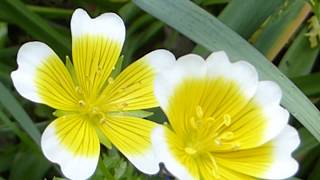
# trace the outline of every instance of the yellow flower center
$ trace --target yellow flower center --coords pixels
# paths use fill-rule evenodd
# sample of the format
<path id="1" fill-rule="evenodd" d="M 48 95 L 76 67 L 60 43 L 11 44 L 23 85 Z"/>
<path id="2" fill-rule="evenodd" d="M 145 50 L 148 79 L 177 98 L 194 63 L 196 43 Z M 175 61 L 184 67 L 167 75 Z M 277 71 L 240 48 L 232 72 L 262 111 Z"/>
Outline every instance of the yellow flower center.
<path id="1" fill-rule="evenodd" d="M 214 153 L 224 151 L 234 151 L 240 148 L 240 143 L 234 140 L 235 134 L 229 128 L 232 123 L 232 118 L 230 114 L 224 114 L 217 118 L 211 117 L 207 117 L 204 112 L 201 106 L 196 106 L 195 111 L 195 115 L 191 117 L 189 122 L 191 128 L 188 133 L 185 142 L 185 146 L 184 150 L 187 156 L 193 157 L 193 159 L 206 157 L 210 159 L 214 165 L 215 172 L 214 173 L 217 178 L 218 176 L 218 167 L 214 158 Z"/>

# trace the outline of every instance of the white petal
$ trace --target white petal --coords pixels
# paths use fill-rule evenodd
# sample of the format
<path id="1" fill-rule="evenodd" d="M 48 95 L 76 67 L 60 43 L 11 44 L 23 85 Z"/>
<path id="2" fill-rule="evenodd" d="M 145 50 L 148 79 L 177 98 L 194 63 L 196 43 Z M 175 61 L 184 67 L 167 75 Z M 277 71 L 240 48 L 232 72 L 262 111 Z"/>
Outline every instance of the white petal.
<path id="1" fill-rule="evenodd" d="M 14 85 L 18 92 L 25 98 L 35 102 L 41 102 L 41 99 L 37 91 L 36 85 L 34 81 L 36 77 L 36 70 L 46 61 L 49 56 L 57 56 L 52 49 L 45 44 L 40 42 L 28 42 L 21 46 L 18 52 L 17 57 L 18 69 L 10 74 Z"/>
<path id="2" fill-rule="evenodd" d="M 181 163 L 176 160 L 170 152 L 165 134 L 164 133 L 164 127 L 158 126 L 154 131 L 152 135 L 152 140 L 155 151 L 160 162 L 164 163 L 166 169 L 179 179 L 184 180 L 190 180 L 194 179 L 194 178 Z"/>
<path id="3" fill-rule="evenodd" d="M 287 178 L 294 175 L 297 172 L 299 165 L 296 160 L 291 157 L 292 152 L 297 148 L 300 143 L 300 140 L 297 131 L 292 127 L 288 125 L 283 129 L 283 130 L 280 135 L 273 140 L 272 140 L 274 144 L 275 147 L 274 156 L 275 161 L 273 163 L 270 169 L 264 174 L 263 178 L 272 179 L 282 179 Z"/>
<path id="4" fill-rule="evenodd" d="M 257 86 L 258 82 L 258 75 L 256 69 L 250 64 L 244 61 L 239 61 L 235 63 L 230 63 L 230 62 L 225 52 L 221 51 L 213 53 L 206 59 L 206 60 L 208 68 L 207 73 L 208 71 L 208 76 L 212 78 L 222 76 L 228 79 L 233 80 L 238 83 L 244 95 L 249 99 L 253 96 L 256 91 Z"/>
<path id="5" fill-rule="evenodd" d="M 86 157 L 86 156 L 75 155 L 71 152 L 66 149 L 60 142 L 57 136 L 53 121 L 45 130 L 42 135 L 41 142 L 41 147 L 44 154 L 47 159 L 60 165 L 63 173 L 67 178 L 75 180 L 87 179 L 94 174 L 96 168 L 98 163 L 99 153 L 95 156 Z"/>
<path id="6" fill-rule="evenodd" d="M 173 64 L 174 64 L 176 59 L 174 55 L 169 51 L 164 49 L 159 49 L 151 52 L 146 55 L 145 54 L 146 61 L 156 72 L 157 73 L 162 72 L 162 70 L 164 70 L 168 68 L 171 68 Z"/>
<path id="7" fill-rule="evenodd" d="M 160 169 L 159 165 L 157 164 L 158 162 L 155 154 L 153 150 L 151 150 L 147 152 L 142 153 L 144 154 L 139 156 L 137 155 L 129 155 L 125 154 L 128 159 L 137 169 L 146 174 L 150 174 L 150 175 L 158 173 Z"/>
<path id="8" fill-rule="evenodd" d="M 173 63 L 172 62 L 172 67 L 169 68 L 164 70 L 156 77 L 155 81 L 154 92 L 160 105 L 163 109 L 166 109 L 168 102 L 169 99 L 172 94 L 177 86 L 181 84 L 184 79 L 192 78 L 196 79 L 201 78 L 205 78 L 206 74 L 207 67 L 205 62 L 200 56 L 192 54 L 191 54 L 180 57 L 177 62 Z"/>
<path id="9" fill-rule="evenodd" d="M 112 13 L 105 13 L 95 18 L 90 18 L 90 17 L 86 11 L 82 9 L 76 9 L 72 16 L 71 23 L 71 27 L 72 37 L 75 38 L 79 37 L 83 35 L 100 35 L 105 37 L 106 38 L 116 40 L 122 45 L 124 41 L 125 37 L 125 27 L 124 23 L 120 17 L 116 14 Z"/>
<path id="10" fill-rule="evenodd" d="M 274 82 L 270 81 L 260 81 L 255 95 L 253 99 L 255 100 L 262 109 L 267 121 L 267 123 L 264 141 L 263 143 L 268 141 L 278 135 L 283 129 L 287 124 L 289 119 L 289 112 L 285 109 L 280 106 L 280 102 L 282 94 L 280 87 Z"/>

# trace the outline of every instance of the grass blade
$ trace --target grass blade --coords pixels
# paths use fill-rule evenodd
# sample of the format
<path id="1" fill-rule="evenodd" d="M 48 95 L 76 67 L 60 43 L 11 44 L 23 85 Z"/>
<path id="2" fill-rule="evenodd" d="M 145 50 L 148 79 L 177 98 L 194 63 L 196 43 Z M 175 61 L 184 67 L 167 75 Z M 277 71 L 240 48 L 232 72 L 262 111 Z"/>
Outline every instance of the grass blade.
<path id="1" fill-rule="evenodd" d="M 63 57 L 71 52 L 71 44 L 70 37 L 64 37 L 59 33 L 49 26 L 48 22 L 30 10 L 19 0 L 2 0 L 0 4 L 0 19 L 3 19 L 11 23 L 13 23 L 19 26 L 36 39 L 46 42 L 50 46 L 62 57 Z"/>
<path id="2" fill-rule="evenodd" d="M 311 48 L 307 36 L 306 38 L 307 29 L 306 27 L 301 30 L 301 31 L 295 39 L 284 56 L 281 60 L 279 65 L 279 69 L 286 75 L 289 77 L 295 77 L 309 74 L 310 73 L 319 53 L 319 47 Z"/>
<path id="3" fill-rule="evenodd" d="M 315 73 L 313 74 L 302 76 L 292 78 L 292 81 L 308 96 L 315 96 L 320 95 L 320 73 Z"/>
<path id="4" fill-rule="evenodd" d="M 275 1 L 271 0 L 270 1 L 260 0 L 246 0 L 246 3 L 243 3 L 243 0 L 232 0 L 223 10 L 218 17 L 223 23 L 243 37 L 243 38 L 248 39 L 270 15 L 276 11 L 284 2 L 284 0 L 279 0 Z M 209 51 L 205 48 L 199 45 L 198 44 L 192 52 L 206 56 L 209 54 Z"/>
<path id="5" fill-rule="evenodd" d="M 290 38 L 299 27 L 306 17 L 310 12 L 311 8 L 309 4 L 305 1 L 301 0 L 293 0 L 283 4 L 285 5 L 278 12 L 269 18 L 264 27 L 258 33 L 254 35 L 253 41 L 256 48 L 260 50 L 269 60 L 273 60 L 274 58 L 288 41 Z"/>
<path id="6" fill-rule="evenodd" d="M 149 13 L 171 26 L 197 43 L 205 47 L 211 51 L 223 50 L 227 52 L 233 62 L 234 61 L 244 59 L 253 64 L 257 69 L 261 79 L 267 79 L 275 81 L 280 85 L 283 91 L 283 95 L 282 104 L 320 141 L 320 124 L 318 123 L 320 120 L 320 113 L 317 109 L 303 93 L 284 75 L 260 53 L 246 41 L 213 16 L 190 1 L 182 0 L 177 0 L 173 1 L 169 0 L 150 0 L 146 1 L 142 0 L 133 0 L 137 5 Z"/>
<path id="7" fill-rule="evenodd" d="M 39 131 L 31 119 L 18 102 L 14 97 L 2 83 L 0 81 L 0 102 L 3 106 L 15 119 L 20 125 L 22 129 L 24 129 L 33 140 L 39 145 L 40 143 L 40 133 Z"/>

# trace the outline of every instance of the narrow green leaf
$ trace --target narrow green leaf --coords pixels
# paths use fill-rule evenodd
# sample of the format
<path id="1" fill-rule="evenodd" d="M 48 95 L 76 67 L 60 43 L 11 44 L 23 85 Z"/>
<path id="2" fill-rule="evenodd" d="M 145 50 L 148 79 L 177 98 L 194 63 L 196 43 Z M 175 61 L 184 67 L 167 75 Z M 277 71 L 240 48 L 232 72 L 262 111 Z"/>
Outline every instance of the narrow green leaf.
<path id="1" fill-rule="evenodd" d="M 242 0 L 232 0 L 227 6 L 221 13 L 218 18 L 229 27 L 234 30 L 245 39 L 249 38 L 259 27 L 263 22 L 283 4 L 285 0 L 275 0 L 277 1 L 271 0 L 267 1 L 263 0 L 246 0 L 245 4 Z"/>
<path id="2" fill-rule="evenodd" d="M 292 81 L 300 88 L 302 92 L 308 96 L 315 96 L 320 95 L 320 73 L 314 73 L 314 74 L 302 76 L 292 78 Z"/>
<path id="3" fill-rule="evenodd" d="M 205 47 L 211 51 L 223 50 L 227 52 L 232 61 L 242 60 L 246 60 L 255 66 L 259 73 L 261 79 L 268 79 L 277 82 L 283 90 L 282 104 L 320 141 L 320 124 L 318 123 L 320 120 L 320 113 L 317 109 L 303 93 L 284 75 L 260 53 L 247 42 L 213 16 L 190 1 L 182 0 L 177 0 L 173 1 L 169 0 L 150 0 L 146 1 L 142 0 L 133 0 L 138 6 L 171 26 L 197 43 L 198 43 Z"/>
<path id="4" fill-rule="evenodd" d="M 106 178 L 106 179 L 110 180 L 114 180 L 115 179 L 109 171 L 107 167 L 105 165 L 101 156 L 99 158 L 98 164 L 98 168 L 101 169 L 104 174 Z"/>
<path id="5" fill-rule="evenodd" d="M 120 74 L 122 67 L 124 57 L 122 54 L 118 59 L 116 64 L 110 76 L 110 77 L 115 78 Z"/>
<path id="6" fill-rule="evenodd" d="M 10 48 L 6 48 L 0 49 L 0 61 L 3 62 L 7 59 L 9 59 L 15 57 L 17 53 L 18 49 L 18 47 L 8 47 Z M 5 61 L 7 62 L 5 63 L 9 63 L 11 62 L 13 65 L 12 61 Z M 15 62 L 14 64 L 16 64 Z"/>
<path id="7" fill-rule="evenodd" d="M 310 12 L 311 8 L 307 2 L 303 0 L 294 0 L 290 1 L 287 1 L 280 10 L 269 19 L 261 30 L 255 39 L 253 40 L 256 48 L 266 56 L 269 60 L 273 60 L 274 58 L 288 41 L 290 38 L 299 27 L 306 17 Z"/>
<path id="8" fill-rule="evenodd" d="M 5 114 L 5 113 L 0 110 L 0 119 L 6 126 L 10 128 L 10 130 L 16 134 L 20 139 L 23 142 L 27 145 L 29 145 L 31 148 L 35 146 L 34 145 L 33 141 L 22 132 L 16 125 L 16 124 L 11 121 L 10 120 Z"/>
<path id="9" fill-rule="evenodd" d="M 208 6 L 210 5 L 221 4 L 227 3 L 231 0 L 200 0 L 202 1 L 201 4 L 201 5 Z"/>
<path id="10" fill-rule="evenodd" d="M 55 50 L 56 50 L 59 55 L 63 57 L 71 52 L 71 44 L 70 37 L 65 37 L 58 33 L 53 28 L 49 26 L 48 22 L 38 15 L 34 13 L 30 10 L 19 0 L 2 0 L 0 4 L 0 19 L 3 19 L 9 22 L 17 25 L 23 29 L 35 38 L 46 43 Z"/>
<path id="11" fill-rule="evenodd" d="M 275 0 L 277 1 L 271 0 L 266 1 L 264 0 L 246 0 L 245 4 L 242 0 L 232 0 L 221 13 L 218 17 L 223 23 L 243 37 L 243 38 L 248 39 L 270 15 L 276 11 L 286 0 Z M 197 45 L 193 52 L 205 56 L 209 55 L 209 51 L 205 48 Z"/>
<path id="12" fill-rule="evenodd" d="M 134 59 L 132 59 L 134 52 L 143 46 L 148 42 L 150 41 L 152 37 L 156 35 L 163 27 L 165 25 L 161 22 L 157 22 L 157 21 L 152 23 L 147 27 L 140 33 L 130 37 L 128 39 L 124 46 L 123 51 L 126 56 L 124 58 L 123 64 L 123 68 L 127 67 L 132 61 Z"/>
<path id="13" fill-rule="evenodd" d="M 43 177 L 50 167 L 49 161 L 47 161 L 41 152 L 34 152 L 28 149 L 27 150 L 19 151 L 16 155 L 11 168 L 10 174 L 8 179 L 12 180 L 31 179 L 35 180 L 38 179 L 38 180 L 43 178 Z"/>
<path id="14" fill-rule="evenodd" d="M 127 4 L 120 8 L 118 12 L 120 16 L 121 16 L 125 23 L 127 23 L 132 22 L 135 17 L 140 13 L 141 13 L 141 11 L 136 5 L 131 2 L 127 3 Z"/>
<path id="15" fill-rule="evenodd" d="M 313 168 L 312 173 L 311 171 L 308 175 L 308 180 L 319 180 L 320 178 L 320 170 L 319 172 L 320 166 L 320 159 L 318 159 Z"/>
<path id="16" fill-rule="evenodd" d="M 319 146 L 319 142 L 309 133 L 307 129 L 303 128 L 301 128 L 297 131 L 299 132 L 299 136 L 301 140 L 301 142 L 297 150 L 294 151 L 293 156 L 297 158 L 297 159 L 301 159 L 313 149 L 318 146 Z"/>
<path id="17" fill-rule="evenodd" d="M 22 129 L 24 129 L 33 140 L 39 145 L 40 143 L 40 133 L 39 131 L 28 115 L 24 110 L 22 107 L 14 97 L 2 83 L 0 81 L 0 102 L 3 106 L 15 119 L 20 125 Z"/>
<path id="18" fill-rule="evenodd" d="M 2 22 L 0 22 L 0 47 L 1 49 L 4 45 L 7 38 L 8 32 L 8 28 L 6 23 Z"/>
<path id="19" fill-rule="evenodd" d="M 49 18 L 52 19 L 67 19 L 71 18 L 71 16 L 73 12 L 73 10 L 64 9 L 51 7 L 38 6 L 32 5 L 28 5 L 27 7 L 33 12 L 43 17 Z"/>
<path id="20" fill-rule="evenodd" d="M 110 114 L 115 115 L 126 116 L 130 116 L 140 118 L 144 118 L 154 115 L 154 113 L 152 112 L 147 111 L 143 110 L 130 110 L 132 111 L 128 111 L 114 112 L 110 112 Z"/>
<path id="21" fill-rule="evenodd" d="M 307 36 L 306 38 L 307 28 L 305 27 L 300 31 L 298 35 L 288 49 L 284 56 L 281 60 L 279 66 L 280 71 L 281 71 L 286 75 L 289 77 L 295 77 L 309 74 L 310 73 L 319 53 L 319 47 L 311 48 Z"/>
<path id="22" fill-rule="evenodd" d="M 95 128 L 96 130 L 96 132 L 99 138 L 100 142 L 101 143 L 106 147 L 109 149 L 113 148 L 112 147 L 112 144 L 108 138 L 103 132 L 100 128 Z"/>

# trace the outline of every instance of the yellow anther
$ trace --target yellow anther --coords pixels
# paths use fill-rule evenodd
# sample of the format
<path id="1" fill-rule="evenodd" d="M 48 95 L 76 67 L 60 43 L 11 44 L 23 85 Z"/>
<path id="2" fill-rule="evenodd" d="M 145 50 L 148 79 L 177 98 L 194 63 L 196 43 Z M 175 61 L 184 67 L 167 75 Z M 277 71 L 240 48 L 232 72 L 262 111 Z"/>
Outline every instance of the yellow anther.
<path id="1" fill-rule="evenodd" d="M 108 78 L 108 83 L 111 84 L 114 82 L 114 79 L 111 77 Z"/>
<path id="2" fill-rule="evenodd" d="M 184 149 L 187 154 L 194 155 L 197 151 L 195 149 L 188 147 L 187 147 Z"/>
<path id="3" fill-rule="evenodd" d="M 226 140 L 230 140 L 234 138 L 234 133 L 230 131 L 229 131 L 222 133 L 222 135 L 220 137 L 221 139 Z"/>
<path id="4" fill-rule="evenodd" d="M 121 110 L 129 105 L 127 104 L 129 103 L 123 102 L 121 103 L 119 103 L 118 106 Z"/>
<path id="5" fill-rule="evenodd" d="M 105 120 L 107 119 L 103 117 L 103 119 L 102 117 L 99 122 L 100 124 L 104 124 L 108 121 Z"/>
<path id="6" fill-rule="evenodd" d="M 84 107 L 86 104 L 84 100 L 79 100 L 78 102 L 80 106 L 80 107 Z"/>
<path id="7" fill-rule="evenodd" d="M 195 117 L 191 117 L 190 119 L 190 123 L 191 127 L 195 129 L 198 128 L 198 124 L 197 123 Z"/>
<path id="8" fill-rule="evenodd" d="M 206 120 L 209 122 L 214 122 L 215 120 L 216 119 L 212 117 L 208 117 Z"/>
<path id="9" fill-rule="evenodd" d="M 238 142 L 237 142 L 233 143 L 232 151 L 233 150 L 238 150 L 240 147 L 240 143 Z"/>
<path id="10" fill-rule="evenodd" d="M 204 114 L 202 109 L 201 106 L 198 105 L 196 108 L 196 114 L 199 119 L 201 119 L 202 118 Z"/>
<path id="11" fill-rule="evenodd" d="M 222 145 L 221 140 L 220 138 L 215 138 L 215 140 L 214 141 L 216 145 L 221 146 Z"/>
<path id="12" fill-rule="evenodd" d="M 223 117 L 224 121 L 224 123 L 226 126 L 230 126 L 231 122 L 231 116 L 229 114 L 225 114 Z"/>
<path id="13" fill-rule="evenodd" d="M 78 94 L 82 94 L 82 90 L 78 85 L 77 87 L 76 85 L 75 90 Z"/>

